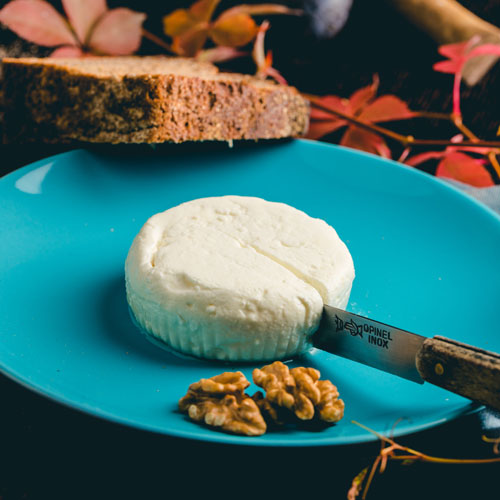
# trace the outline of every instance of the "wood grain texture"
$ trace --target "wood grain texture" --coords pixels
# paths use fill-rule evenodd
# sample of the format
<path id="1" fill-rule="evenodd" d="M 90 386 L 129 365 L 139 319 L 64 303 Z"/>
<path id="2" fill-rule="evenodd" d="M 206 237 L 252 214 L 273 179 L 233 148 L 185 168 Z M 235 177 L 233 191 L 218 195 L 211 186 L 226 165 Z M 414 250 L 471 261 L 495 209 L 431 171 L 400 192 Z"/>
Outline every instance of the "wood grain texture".
<path id="1" fill-rule="evenodd" d="M 425 341 L 417 358 L 417 368 L 422 377 L 426 381 L 485 405 L 500 410 L 500 355 L 498 354 L 442 337 L 436 336 Z"/>

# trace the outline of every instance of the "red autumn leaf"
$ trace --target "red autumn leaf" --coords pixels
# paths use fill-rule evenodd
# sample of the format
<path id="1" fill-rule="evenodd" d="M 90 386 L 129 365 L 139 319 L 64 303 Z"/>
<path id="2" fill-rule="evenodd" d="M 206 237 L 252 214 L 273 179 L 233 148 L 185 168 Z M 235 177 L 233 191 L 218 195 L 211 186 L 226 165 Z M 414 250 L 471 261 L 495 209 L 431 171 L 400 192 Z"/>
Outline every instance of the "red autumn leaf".
<path id="1" fill-rule="evenodd" d="M 374 75 L 372 84 L 361 88 L 357 90 L 350 96 L 349 100 L 350 110 L 350 114 L 355 115 L 359 113 L 363 108 L 373 100 L 376 95 L 378 89 L 379 83 L 379 79 L 378 75 Z"/>
<path id="2" fill-rule="evenodd" d="M 500 45 L 485 43 L 487 44 L 477 45 L 480 37 L 476 36 L 469 41 L 445 45 L 438 48 L 438 52 L 448 59 L 433 64 L 433 69 L 440 72 L 455 74 L 461 72 L 466 62 L 471 58 L 483 55 L 495 55 L 500 56 Z"/>
<path id="3" fill-rule="evenodd" d="M 415 166 L 430 160 L 440 160 L 435 173 L 437 176 L 450 178 L 478 187 L 492 186 L 494 182 L 489 172 L 485 167 L 486 160 L 483 158 L 475 158 L 464 152 L 468 151 L 482 155 L 486 155 L 491 152 L 495 152 L 490 148 L 475 148 L 468 146 L 463 146 L 459 143 L 463 140 L 463 135 L 459 134 L 450 139 L 458 145 L 455 146 L 448 146 L 445 150 L 439 151 L 429 151 L 412 156 L 405 161 L 406 165 Z"/>
<path id="4" fill-rule="evenodd" d="M 98 19 L 106 13 L 107 9 L 106 0 L 62 0 L 63 7 L 74 30 L 81 44 L 85 44 L 91 29 Z"/>
<path id="5" fill-rule="evenodd" d="M 491 55 L 500 56 L 500 45 L 490 44 L 477 45 L 480 36 L 474 36 L 469 41 L 446 45 L 439 47 L 438 52 L 449 59 L 438 62 L 433 65 L 433 70 L 440 72 L 454 74 L 453 94 L 452 92 L 453 104 L 453 113 L 457 116 L 461 116 L 460 103 L 460 87 L 463 71 L 466 63 L 471 59 L 478 56 L 487 55 Z"/>
<path id="6" fill-rule="evenodd" d="M 348 125 L 347 121 L 339 117 L 334 116 L 330 113 L 313 107 L 310 113 L 310 124 L 307 137 L 311 139 L 318 139 L 344 126 Z M 326 96 L 321 99 L 321 103 L 344 114 L 349 114 L 350 108 L 349 101 L 335 96 Z"/>
<path id="7" fill-rule="evenodd" d="M 471 58 L 483 55 L 495 55 L 500 56 L 500 45 L 488 43 L 479 45 L 477 45 L 480 37 L 476 36 L 469 41 L 445 45 L 438 48 L 439 53 L 449 59 L 435 63 L 433 67 L 437 71 L 448 73 L 456 73 L 461 70 L 464 64 Z"/>
<path id="8" fill-rule="evenodd" d="M 42 0 L 14 0 L 3 7 L 0 11 L 0 21 L 19 36 L 29 41 L 44 46 L 73 45 L 77 42 L 66 20 L 48 3 Z"/>
<path id="9" fill-rule="evenodd" d="M 408 107 L 406 103 L 397 97 L 392 95 L 386 95 L 378 98 L 370 104 L 359 114 L 359 118 L 364 121 L 373 122 L 381 122 L 408 119 L 414 117 L 415 115 Z"/>
<path id="10" fill-rule="evenodd" d="M 325 96 L 319 99 L 321 103 L 328 107 L 339 111 L 346 114 L 349 114 L 350 108 L 349 100 L 335 96 L 329 95 L 330 96 Z M 313 120 L 342 120 L 336 117 L 329 113 L 318 108 L 311 108 L 310 118 Z"/>
<path id="11" fill-rule="evenodd" d="M 247 14 L 240 13 L 229 16 L 220 16 L 214 23 L 210 31 L 210 38 L 218 45 L 234 47 L 240 47 L 250 42 L 256 36 L 258 28 L 254 20 Z"/>
<path id="12" fill-rule="evenodd" d="M 391 158 L 391 152 L 383 138 L 379 135 L 370 131 L 354 126 L 350 126 L 344 134 L 340 142 L 341 145 L 381 156 L 385 158 Z"/>
<path id="13" fill-rule="evenodd" d="M 63 58 L 68 58 L 81 57 L 85 55 L 85 53 L 79 47 L 75 46 L 63 46 L 58 48 L 50 54 L 50 57 Z"/>
<path id="14" fill-rule="evenodd" d="M 433 65 L 433 69 L 439 72 L 450 73 L 454 75 L 454 79 L 452 96 L 453 108 L 453 113 L 457 116 L 461 116 L 460 101 L 460 85 L 463 69 L 467 61 L 467 55 L 474 44 L 478 42 L 478 37 L 474 37 L 470 40 L 465 42 L 450 44 L 439 47 L 438 52 L 445 57 L 448 57 L 448 60 L 439 62 Z"/>
<path id="15" fill-rule="evenodd" d="M 443 45 L 438 48 L 438 53 L 447 58 L 451 61 L 457 62 L 464 58 L 471 47 L 472 43 L 477 43 L 478 38 L 474 38 L 473 41 L 466 41 L 462 42 Z"/>
<path id="16" fill-rule="evenodd" d="M 89 46 L 96 51 L 104 54 L 115 55 L 126 55 L 135 52 L 140 46 L 142 35 L 142 24 L 146 18 L 145 14 L 133 11 L 126 8 L 116 8 L 107 12 L 101 19 L 95 27 L 90 36 Z"/>
<path id="17" fill-rule="evenodd" d="M 493 186 L 494 182 L 490 174 L 484 166 L 480 159 L 476 159 L 464 153 L 455 151 L 445 155 L 439 164 L 436 171 L 436 176 L 441 177 L 451 178 L 476 187 L 484 187 Z"/>
<path id="18" fill-rule="evenodd" d="M 440 61 L 434 64 L 433 67 L 434 70 L 439 72 L 452 74 L 456 73 L 459 69 L 459 65 L 458 61 L 454 60 L 443 60 L 445 61 Z"/>
<path id="19" fill-rule="evenodd" d="M 346 125 L 342 120 L 334 121 L 314 121 L 310 120 L 309 129 L 306 137 L 310 139 L 316 140 L 329 134 Z"/>
<path id="20" fill-rule="evenodd" d="M 312 102 L 311 122 L 306 138 L 317 139 L 344 126 L 349 126 L 341 139 L 340 144 L 353 148 L 358 149 L 389 158 L 391 157 L 390 151 L 384 139 L 377 134 L 355 125 L 350 124 L 343 118 L 318 107 L 314 107 L 315 102 L 325 107 L 360 120 L 366 123 L 372 123 L 408 119 L 416 115 L 408 107 L 406 103 L 394 95 L 387 95 L 376 97 L 379 83 L 378 75 L 375 75 L 371 84 L 356 91 L 347 99 L 334 96 L 325 96 Z"/>

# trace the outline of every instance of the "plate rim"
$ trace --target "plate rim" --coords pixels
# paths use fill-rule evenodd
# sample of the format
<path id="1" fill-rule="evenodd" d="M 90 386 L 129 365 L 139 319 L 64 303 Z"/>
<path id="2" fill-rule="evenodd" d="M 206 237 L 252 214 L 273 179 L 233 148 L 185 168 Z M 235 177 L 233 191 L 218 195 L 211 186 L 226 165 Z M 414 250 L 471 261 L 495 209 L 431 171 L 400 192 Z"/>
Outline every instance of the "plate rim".
<path id="1" fill-rule="evenodd" d="M 385 158 L 371 153 L 344 146 L 306 138 L 296 138 L 273 144 L 277 146 L 296 143 L 303 143 L 308 144 L 314 147 L 344 151 L 355 156 L 360 156 L 379 163 L 388 165 L 407 173 L 404 175 L 414 175 L 436 184 L 473 204 L 477 208 L 486 212 L 500 223 L 500 214 L 487 205 L 476 198 L 468 192 L 461 189 L 456 185 L 446 181 L 445 178 L 438 177 L 417 168 L 405 164 L 392 159 Z M 35 161 L 26 165 L 20 167 L 0 177 L 0 190 L 3 183 L 8 181 L 12 177 L 22 172 L 27 173 L 51 161 L 57 161 L 66 156 L 70 156 L 87 152 L 93 152 L 86 149 L 82 146 L 68 151 L 64 151 Z"/>
<path id="2" fill-rule="evenodd" d="M 312 440 L 305 438 L 296 439 L 268 438 L 264 441 L 254 438 L 223 433 L 215 431 L 211 434 L 203 432 L 204 428 L 193 427 L 193 431 L 186 431 L 173 428 L 163 428 L 130 418 L 107 412 L 101 408 L 74 401 L 66 396 L 34 382 L 24 375 L 6 367 L 4 360 L 0 359 L 0 372 L 10 380 L 35 393 L 56 403 L 88 416 L 143 431 L 156 433 L 162 436 L 206 442 L 223 445 L 223 444 L 266 447 L 270 446 L 287 447 L 308 447 L 357 445 L 380 440 L 377 436 L 367 431 L 357 436 L 336 437 L 336 439 Z M 354 157 L 362 157 L 398 169 L 406 175 L 414 175 L 437 185 L 475 207 L 475 209 L 487 214 L 500 225 L 500 214 L 460 188 L 428 173 L 393 160 L 380 157 L 373 154 L 321 141 L 300 138 L 275 145 L 289 144 L 297 142 L 324 149 L 344 151 Z M 395 437 L 409 435 L 438 426 L 464 416 L 478 412 L 484 407 L 471 402 L 426 422 L 406 426 L 402 429 L 396 428 L 392 434 Z M 89 151 L 84 146 L 40 159 L 11 171 L 0 178 L 0 190 L 15 177 L 25 174 L 50 162 L 66 161 L 72 157 Z"/>
<path id="3" fill-rule="evenodd" d="M 15 371 L 6 370 L 4 366 L 0 363 L 0 373 L 15 383 L 55 403 L 88 416 L 141 431 L 151 432 L 166 437 L 193 440 L 222 445 L 269 447 L 298 448 L 306 447 L 360 445 L 380 440 L 375 434 L 367 431 L 354 439 L 352 437 L 338 438 L 333 442 L 329 440 L 291 439 L 285 440 L 268 436 L 265 441 L 259 440 L 260 437 L 240 436 L 213 430 L 213 434 L 203 433 L 206 428 L 197 424 L 192 431 L 180 431 L 176 429 L 161 429 L 145 423 L 108 413 L 97 407 L 87 408 L 82 404 L 77 403 L 64 396 L 57 396 L 46 389 L 29 382 L 26 378 L 17 377 Z M 433 428 L 459 418 L 479 412 L 484 406 L 471 403 L 466 405 L 433 420 L 428 422 L 407 426 L 400 431 L 397 427 L 390 433 L 394 437 L 407 436 L 424 430 Z M 179 413 L 180 418 L 185 417 Z M 348 423 L 354 425 L 352 421 Z"/>

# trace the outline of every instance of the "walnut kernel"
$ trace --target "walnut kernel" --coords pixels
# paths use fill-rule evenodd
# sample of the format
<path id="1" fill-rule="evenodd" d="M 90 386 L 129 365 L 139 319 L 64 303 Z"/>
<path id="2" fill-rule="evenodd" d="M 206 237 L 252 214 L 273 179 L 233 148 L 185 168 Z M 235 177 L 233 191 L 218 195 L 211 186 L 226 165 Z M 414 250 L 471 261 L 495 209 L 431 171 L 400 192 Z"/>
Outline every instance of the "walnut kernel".
<path id="1" fill-rule="evenodd" d="M 244 389 L 248 387 L 250 383 L 241 372 L 226 372 L 208 379 L 203 379 L 190 385 L 187 393 L 179 402 L 179 409 L 188 414 L 191 419 L 198 422 L 202 421 L 206 424 L 228 432 L 250 436 L 257 436 L 266 433 L 267 426 L 257 405 L 254 400 L 244 393 Z"/>
<path id="2" fill-rule="evenodd" d="M 291 411 L 301 420 L 310 420 L 316 416 L 321 420 L 331 423 L 337 422 L 343 417 L 344 407 L 343 401 L 339 399 L 337 388 L 328 380 L 320 381 L 320 371 L 312 368 L 298 367 L 291 370 L 279 360 L 260 369 L 253 370 L 253 379 L 255 383 L 266 391 L 266 398 L 272 404 L 286 408 Z"/>

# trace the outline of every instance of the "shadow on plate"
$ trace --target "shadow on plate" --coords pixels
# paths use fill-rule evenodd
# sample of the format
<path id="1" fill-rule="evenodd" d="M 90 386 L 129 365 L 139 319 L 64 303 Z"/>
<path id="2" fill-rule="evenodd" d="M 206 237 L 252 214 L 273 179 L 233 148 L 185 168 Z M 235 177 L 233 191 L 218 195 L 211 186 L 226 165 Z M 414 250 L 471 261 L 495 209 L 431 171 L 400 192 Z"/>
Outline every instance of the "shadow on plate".
<path id="1" fill-rule="evenodd" d="M 183 165 L 188 165 L 191 175 L 197 171 L 211 170 L 215 161 L 218 169 L 225 167 L 231 171 L 235 168 L 233 159 L 234 154 L 238 154 L 240 159 L 245 153 L 265 152 L 280 145 L 288 143 L 291 139 L 281 139 L 262 142 L 250 141 L 237 141 L 231 146 L 226 142 L 212 142 L 175 144 L 167 143 L 154 145 L 140 144 L 120 144 L 116 145 L 96 144 L 85 147 L 84 154 L 86 158 L 82 167 L 87 170 L 97 164 L 101 170 L 104 164 L 107 170 L 118 172 L 120 176 L 135 177 L 139 175 L 141 179 L 147 174 L 153 174 L 159 172 L 167 172 L 171 169 L 182 170 Z"/>

